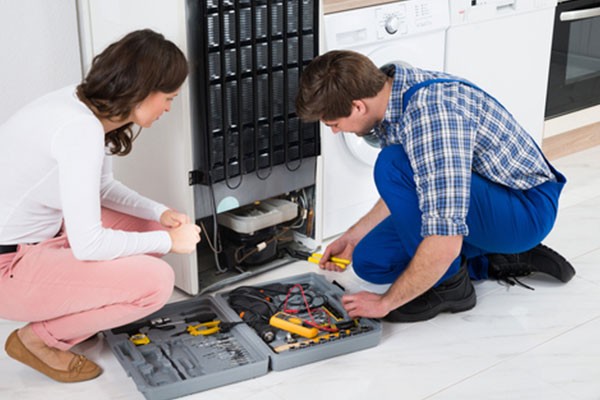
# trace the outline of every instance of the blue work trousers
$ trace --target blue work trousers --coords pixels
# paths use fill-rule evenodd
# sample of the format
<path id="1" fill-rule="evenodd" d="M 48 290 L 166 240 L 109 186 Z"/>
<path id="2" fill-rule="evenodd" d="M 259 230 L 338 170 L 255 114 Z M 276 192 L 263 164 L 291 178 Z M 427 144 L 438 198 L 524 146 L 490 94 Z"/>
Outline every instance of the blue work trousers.
<path id="1" fill-rule="evenodd" d="M 469 208 L 466 221 L 470 233 L 463 238 L 461 254 L 452 264 L 436 285 L 451 277 L 459 270 L 461 258 L 466 258 L 470 277 L 475 280 L 488 278 L 488 262 L 485 255 L 492 253 L 518 253 L 526 251 L 538 245 L 552 229 L 557 215 L 559 195 L 566 181 L 563 175 L 551 167 L 559 182 L 548 182 L 527 190 L 513 189 L 493 182 L 475 173 L 472 174 Z M 394 145 L 383 148 L 379 155 L 374 170 L 375 181 L 380 195 L 392 213 L 363 238 L 356 247 L 353 254 L 353 266 L 357 275 L 369 282 L 378 284 L 393 283 L 407 267 L 423 238 L 421 234 L 421 217 L 413 174 L 407 155 L 401 145 Z"/>

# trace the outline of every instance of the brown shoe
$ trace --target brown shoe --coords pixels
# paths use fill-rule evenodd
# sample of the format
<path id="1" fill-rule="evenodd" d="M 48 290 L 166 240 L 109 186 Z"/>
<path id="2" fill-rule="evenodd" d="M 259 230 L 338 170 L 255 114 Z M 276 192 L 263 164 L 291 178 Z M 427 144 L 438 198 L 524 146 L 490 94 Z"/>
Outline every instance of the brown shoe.
<path id="1" fill-rule="evenodd" d="M 5 350 L 8 355 L 14 359 L 24 364 L 29 366 L 55 380 L 61 382 L 78 382 L 88 380 L 95 378 L 101 374 L 102 370 L 99 366 L 82 355 L 75 355 L 69 364 L 68 370 L 60 370 L 52 368 L 41 360 L 25 347 L 15 330 L 9 336 L 5 344 Z"/>

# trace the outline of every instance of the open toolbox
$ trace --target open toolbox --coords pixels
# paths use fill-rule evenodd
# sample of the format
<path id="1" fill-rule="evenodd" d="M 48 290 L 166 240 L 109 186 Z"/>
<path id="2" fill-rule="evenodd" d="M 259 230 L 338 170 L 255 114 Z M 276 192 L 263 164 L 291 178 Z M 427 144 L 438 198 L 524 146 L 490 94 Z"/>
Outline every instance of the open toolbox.
<path id="1" fill-rule="evenodd" d="M 108 344 L 120 363 L 147 399 L 169 399 L 264 375 L 270 370 L 282 370 L 375 346 L 380 342 L 382 325 L 376 320 L 363 318 L 350 319 L 341 305 L 342 289 L 314 272 L 287 278 L 279 281 L 240 287 L 211 296 L 206 295 L 167 305 L 155 313 L 141 320 L 104 332 Z"/>

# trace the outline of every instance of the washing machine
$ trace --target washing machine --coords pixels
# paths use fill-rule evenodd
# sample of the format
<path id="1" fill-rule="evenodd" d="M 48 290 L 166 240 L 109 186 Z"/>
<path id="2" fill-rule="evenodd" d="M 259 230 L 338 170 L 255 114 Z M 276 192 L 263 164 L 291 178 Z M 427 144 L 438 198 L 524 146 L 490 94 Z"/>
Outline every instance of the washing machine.
<path id="1" fill-rule="evenodd" d="M 447 33 L 445 71 L 452 74 L 468 79 L 497 98 L 538 143 L 542 141 L 544 125 L 544 118 L 556 0 L 448 0 L 450 12 L 450 26 Z"/>
<path id="2" fill-rule="evenodd" d="M 408 0 L 324 15 L 323 27 L 325 35 L 325 51 L 340 49 L 352 50 L 367 55 L 378 67 L 393 62 L 398 62 L 429 70 L 443 71 L 445 52 L 445 32 L 449 25 L 449 9 L 446 1 L 432 0 Z M 322 234 L 324 239 L 330 238 L 343 232 L 369 211 L 379 198 L 373 179 L 373 167 L 380 149 L 377 139 L 369 136 L 361 138 L 352 133 L 334 133 L 322 123 L 321 128 L 322 175 Z"/>

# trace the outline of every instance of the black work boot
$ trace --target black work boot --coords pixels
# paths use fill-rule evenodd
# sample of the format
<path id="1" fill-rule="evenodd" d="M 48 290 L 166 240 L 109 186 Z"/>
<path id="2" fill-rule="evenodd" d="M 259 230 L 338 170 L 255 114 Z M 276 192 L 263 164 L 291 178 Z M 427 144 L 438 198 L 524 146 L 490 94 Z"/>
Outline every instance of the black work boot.
<path id="1" fill-rule="evenodd" d="M 427 320 L 432 318 L 442 312 L 449 312 L 454 313 L 468 310 L 473 308 L 476 304 L 476 294 L 467 272 L 466 266 L 463 264 L 457 273 L 436 287 L 430 289 L 418 297 L 406 304 L 390 312 L 383 320 L 391 322 L 414 322 Z"/>
<path id="2" fill-rule="evenodd" d="M 517 254 L 492 254 L 486 255 L 489 261 L 488 274 L 489 278 L 503 281 L 512 285 L 518 283 L 531 289 L 530 287 L 519 282 L 517 278 L 528 276 L 535 273 L 543 273 L 551 276 L 562 282 L 568 282 L 575 275 L 575 271 L 572 265 L 562 256 L 545 245 L 539 244 L 531 250 Z"/>

